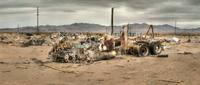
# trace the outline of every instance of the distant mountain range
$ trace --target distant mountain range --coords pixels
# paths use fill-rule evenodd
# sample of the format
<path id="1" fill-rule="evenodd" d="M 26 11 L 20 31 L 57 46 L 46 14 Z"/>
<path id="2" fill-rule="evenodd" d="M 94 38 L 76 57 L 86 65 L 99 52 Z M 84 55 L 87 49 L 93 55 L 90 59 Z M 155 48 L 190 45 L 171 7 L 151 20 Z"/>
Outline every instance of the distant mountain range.
<path id="1" fill-rule="evenodd" d="M 110 32 L 110 26 L 106 26 L 97 24 L 83 23 L 73 23 L 75 24 L 67 25 L 62 25 L 58 26 L 52 25 L 43 25 L 39 26 L 40 33 L 41 32 L 96 32 L 101 33 Z M 140 23 L 129 24 L 130 27 L 129 32 L 138 33 L 142 33 L 146 32 L 147 29 L 149 25 L 145 23 L 139 24 Z M 26 26 L 28 27 L 14 28 L 4 28 L 0 29 L 0 32 L 18 32 L 16 31 L 25 32 L 37 32 L 36 27 L 32 26 Z M 154 25 L 154 31 L 158 33 L 174 33 L 175 29 L 175 27 L 167 24 L 163 24 L 165 25 Z M 200 33 L 200 28 L 188 29 L 182 29 L 177 27 L 177 33 Z M 123 26 L 114 26 L 114 31 L 115 33 L 119 33 L 122 27 Z"/>

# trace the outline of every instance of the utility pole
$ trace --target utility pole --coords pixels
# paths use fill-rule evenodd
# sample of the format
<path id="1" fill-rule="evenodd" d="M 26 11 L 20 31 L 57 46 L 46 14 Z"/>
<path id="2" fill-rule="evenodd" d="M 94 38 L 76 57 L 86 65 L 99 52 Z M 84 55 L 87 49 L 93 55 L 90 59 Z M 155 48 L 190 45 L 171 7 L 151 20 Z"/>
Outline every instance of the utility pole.
<path id="1" fill-rule="evenodd" d="M 114 20 L 114 7 L 112 7 L 111 10 L 111 34 L 112 36 L 114 31 L 113 27 L 114 23 L 113 24 Z"/>
<path id="2" fill-rule="evenodd" d="M 108 32 L 108 28 L 106 26 L 106 35 Z"/>
<path id="3" fill-rule="evenodd" d="M 132 27 L 131 29 L 131 24 L 128 23 L 128 35 L 131 36 L 132 36 L 132 29 L 131 31 Z"/>
<path id="4" fill-rule="evenodd" d="M 132 33 L 131 26 L 129 23 L 129 32 Z"/>
<path id="5" fill-rule="evenodd" d="M 37 6 L 37 33 L 39 33 L 39 6 Z"/>
<path id="6" fill-rule="evenodd" d="M 177 33 L 176 31 L 177 31 L 176 27 L 177 21 L 175 19 L 175 37 Z"/>
<path id="7" fill-rule="evenodd" d="M 20 33 L 19 23 L 17 26 L 17 33 Z"/>

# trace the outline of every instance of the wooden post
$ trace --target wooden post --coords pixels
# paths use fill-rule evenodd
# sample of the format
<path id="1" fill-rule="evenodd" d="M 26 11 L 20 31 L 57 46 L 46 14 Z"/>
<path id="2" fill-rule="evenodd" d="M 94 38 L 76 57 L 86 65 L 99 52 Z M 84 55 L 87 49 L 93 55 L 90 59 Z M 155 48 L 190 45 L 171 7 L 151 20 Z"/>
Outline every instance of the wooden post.
<path id="1" fill-rule="evenodd" d="M 39 6 L 37 6 L 37 33 L 39 33 Z"/>
<path id="2" fill-rule="evenodd" d="M 176 23 L 177 25 L 176 21 L 175 19 L 175 37 L 177 33 L 176 32 Z"/>
<path id="3" fill-rule="evenodd" d="M 20 33 L 19 23 L 17 26 L 17 33 Z"/>
<path id="4" fill-rule="evenodd" d="M 114 29 L 113 30 L 114 20 L 114 8 L 111 8 L 111 35 L 113 35 Z"/>
<path id="5" fill-rule="evenodd" d="M 153 25 L 150 25 L 152 30 L 152 37 L 154 40 L 154 30 Z"/>

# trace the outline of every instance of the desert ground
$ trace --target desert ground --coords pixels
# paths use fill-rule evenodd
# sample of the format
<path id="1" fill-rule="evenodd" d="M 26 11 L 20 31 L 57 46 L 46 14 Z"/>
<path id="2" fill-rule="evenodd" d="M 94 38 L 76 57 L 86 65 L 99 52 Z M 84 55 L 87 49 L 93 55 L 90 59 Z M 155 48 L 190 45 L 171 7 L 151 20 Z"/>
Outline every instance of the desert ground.
<path id="1" fill-rule="evenodd" d="M 5 44 L 0 44 L 0 85 L 200 85 L 200 43 L 194 42 L 187 43 L 183 42 L 179 44 L 170 44 L 165 50 L 162 54 L 168 54 L 168 57 L 159 57 L 155 56 L 139 57 L 129 55 L 123 56 L 125 55 L 118 55 L 115 59 L 109 60 L 98 61 L 91 64 L 80 64 L 64 63 L 60 63 L 50 62 L 48 58 L 48 53 L 53 46 L 31 46 L 27 47 L 13 46 Z"/>

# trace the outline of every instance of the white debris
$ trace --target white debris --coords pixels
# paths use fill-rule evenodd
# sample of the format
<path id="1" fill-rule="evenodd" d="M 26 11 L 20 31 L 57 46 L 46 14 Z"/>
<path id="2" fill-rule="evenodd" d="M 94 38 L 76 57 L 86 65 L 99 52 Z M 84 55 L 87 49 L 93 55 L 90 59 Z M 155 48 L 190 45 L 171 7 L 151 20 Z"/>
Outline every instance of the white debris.
<path id="1" fill-rule="evenodd" d="M 179 38 L 175 37 L 174 37 L 171 39 L 175 42 L 179 42 L 180 41 Z"/>

